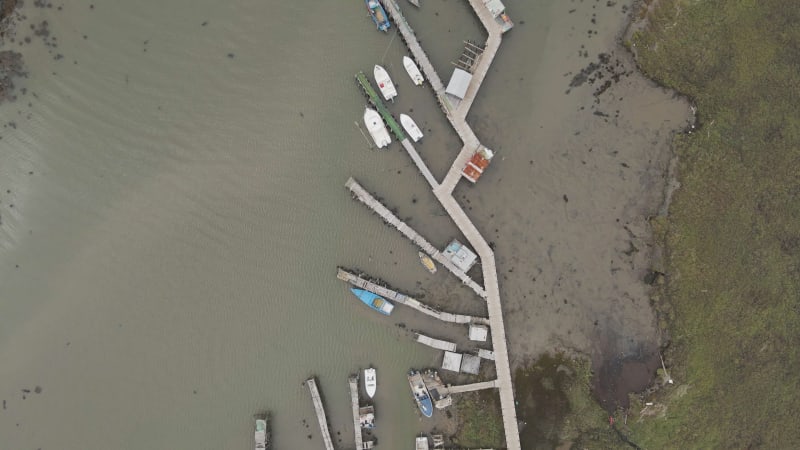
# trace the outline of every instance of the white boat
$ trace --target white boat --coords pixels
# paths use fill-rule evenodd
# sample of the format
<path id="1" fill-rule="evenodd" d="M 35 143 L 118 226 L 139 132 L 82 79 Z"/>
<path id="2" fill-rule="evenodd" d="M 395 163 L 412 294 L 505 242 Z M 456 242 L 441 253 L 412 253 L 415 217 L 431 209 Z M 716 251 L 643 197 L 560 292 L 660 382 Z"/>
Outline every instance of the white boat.
<path id="1" fill-rule="evenodd" d="M 375 65 L 374 70 L 374 77 L 377 84 L 385 100 L 393 100 L 393 98 L 397 96 L 397 92 L 395 86 L 392 81 L 387 71 L 383 67 L 379 65 Z"/>
<path id="2" fill-rule="evenodd" d="M 265 450 L 269 448 L 269 432 L 267 428 L 267 417 L 264 413 L 256 416 L 254 437 L 255 443 L 255 450 Z"/>
<path id="3" fill-rule="evenodd" d="M 376 370 L 370 367 L 364 370 L 365 387 L 367 394 L 370 398 L 373 398 L 376 392 L 377 384 L 376 374 Z"/>
<path id="4" fill-rule="evenodd" d="M 419 86 L 422 85 L 424 81 L 424 77 L 415 63 L 410 57 L 404 55 L 403 60 L 403 64 L 407 72 L 414 83 L 414 84 Z"/>
<path id="5" fill-rule="evenodd" d="M 370 134 L 378 148 L 383 148 L 391 143 L 391 138 L 387 129 L 379 113 L 373 109 L 366 107 L 364 114 L 364 122 Z"/>
<path id="6" fill-rule="evenodd" d="M 414 142 L 418 142 L 423 136 L 423 133 L 411 117 L 405 114 L 400 114 L 400 120 L 401 124 L 405 130 L 409 135 Z"/>
<path id="7" fill-rule="evenodd" d="M 420 7 L 419 0 L 408 0 L 410 1 L 408 2 L 417 7 Z"/>

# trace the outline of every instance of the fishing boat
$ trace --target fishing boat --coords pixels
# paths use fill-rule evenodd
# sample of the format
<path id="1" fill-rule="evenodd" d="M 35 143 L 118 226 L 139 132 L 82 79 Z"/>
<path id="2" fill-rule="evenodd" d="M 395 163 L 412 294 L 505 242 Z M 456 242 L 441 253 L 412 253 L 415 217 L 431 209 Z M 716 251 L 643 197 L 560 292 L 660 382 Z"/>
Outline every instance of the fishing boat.
<path id="1" fill-rule="evenodd" d="M 362 302 L 374 310 L 387 316 L 391 314 L 394 308 L 394 305 L 376 294 L 362 289 L 355 288 L 351 288 L 351 290 L 355 296 L 359 298 Z"/>
<path id="2" fill-rule="evenodd" d="M 256 415 L 255 426 L 254 441 L 255 439 L 255 450 L 265 450 L 269 448 L 269 436 L 267 428 L 267 414 L 260 414 Z"/>
<path id="3" fill-rule="evenodd" d="M 405 130 L 409 135 L 414 142 L 418 142 L 423 136 L 423 133 L 411 117 L 405 114 L 400 114 L 400 121 L 402 125 Z"/>
<path id="4" fill-rule="evenodd" d="M 423 84 L 424 80 L 424 77 L 415 63 L 410 57 L 404 55 L 403 60 L 403 64 L 408 74 L 414 83 L 414 84 L 419 86 Z"/>
<path id="5" fill-rule="evenodd" d="M 377 25 L 378 30 L 386 32 L 390 27 L 390 23 L 387 15 L 384 9 L 378 0 L 365 0 L 365 2 L 373 21 Z"/>
<path id="6" fill-rule="evenodd" d="M 371 398 L 373 398 L 376 392 L 377 385 L 376 374 L 376 370 L 370 367 L 364 370 L 365 389 L 367 394 Z"/>
<path id="7" fill-rule="evenodd" d="M 408 377 L 409 383 L 415 400 L 420 410 L 424 416 L 430 418 L 433 413 L 433 407 L 431 399 L 427 389 L 422 379 L 421 373 L 413 370 L 409 372 Z"/>
<path id="8" fill-rule="evenodd" d="M 387 129 L 379 113 L 373 109 L 366 107 L 364 114 L 364 122 L 370 135 L 378 148 L 383 148 L 391 143 L 391 138 Z"/>
<path id="9" fill-rule="evenodd" d="M 436 266 L 433 261 L 429 256 L 424 253 L 420 251 L 418 255 L 422 264 L 430 273 L 434 274 L 437 270 Z"/>
<path id="10" fill-rule="evenodd" d="M 374 65 L 374 77 L 377 84 L 385 100 L 393 100 L 393 98 L 397 96 L 397 92 L 395 86 L 392 81 L 387 71 L 383 67 L 379 65 Z"/>

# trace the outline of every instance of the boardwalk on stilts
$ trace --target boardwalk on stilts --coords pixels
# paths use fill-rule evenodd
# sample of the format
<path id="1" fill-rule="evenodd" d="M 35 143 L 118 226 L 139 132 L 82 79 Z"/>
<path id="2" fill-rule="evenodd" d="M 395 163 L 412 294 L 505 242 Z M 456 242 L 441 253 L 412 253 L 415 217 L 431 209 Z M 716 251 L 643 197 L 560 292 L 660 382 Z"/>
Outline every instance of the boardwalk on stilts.
<path id="1" fill-rule="evenodd" d="M 310 391 L 315 410 L 319 423 L 322 437 L 326 450 L 334 450 L 333 442 L 331 438 L 326 415 L 319 390 L 316 383 L 316 379 L 312 377 L 305 382 Z"/>

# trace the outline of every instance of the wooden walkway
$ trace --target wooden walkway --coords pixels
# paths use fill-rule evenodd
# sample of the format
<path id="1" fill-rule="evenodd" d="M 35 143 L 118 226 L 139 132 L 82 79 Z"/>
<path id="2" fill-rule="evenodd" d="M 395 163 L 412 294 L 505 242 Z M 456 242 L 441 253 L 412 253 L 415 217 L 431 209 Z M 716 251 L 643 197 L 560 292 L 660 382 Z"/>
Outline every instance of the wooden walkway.
<path id="1" fill-rule="evenodd" d="M 480 61 L 474 71 L 473 78 L 463 101 L 455 109 L 444 93 L 445 87 L 416 38 L 413 30 L 403 16 L 395 0 L 382 0 L 383 5 L 397 26 L 402 37 L 417 63 L 429 81 L 447 118 L 463 142 L 463 146 L 441 185 L 426 175 L 434 194 L 480 257 L 485 286 L 480 287 L 462 272 L 452 270 L 452 264 L 444 264 L 438 257 L 434 258 L 458 276 L 487 301 L 497 375 L 496 386 L 499 391 L 507 449 L 517 450 L 521 449 L 502 310 L 498 279 L 493 251 L 452 195 L 454 189 L 461 177 L 461 172 L 472 153 L 481 145 L 465 118 L 481 84 L 487 73 L 501 42 L 502 29 L 492 18 L 482 0 L 468 0 L 471 6 L 488 33 L 488 39 Z M 348 181 L 348 187 L 357 186 L 367 197 L 357 196 L 386 220 L 433 257 L 430 244 L 409 228 L 387 210 L 377 202 L 352 179 Z M 417 153 L 408 152 L 423 174 L 429 172 Z M 414 146 L 405 146 L 407 151 Z"/>
<path id="2" fill-rule="evenodd" d="M 387 208 L 364 189 L 354 178 L 350 177 L 345 185 L 353 194 L 356 198 L 382 217 L 384 221 L 396 229 L 434 259 L 460 279 L 481 297 L 485 298 L 486 294 L 483 288 L 469 277 L 467 274 L 457 267 L 437 249 L 414 230 L 398 218 Z"/>
<path id="3" fill-rule="evenodd" d="M 327 450 L 334 450 L 333 441 L 332 441 L 324 408 L 320 394 L 316 383 L 316 379 L 312 377 L 305 382 L 309 389 L 319 423 L 323 441 Z"/>
<path id="4" fill-rule="evenodd" d="M 491 380 L 491 381 L 475 383 L 471 384 L 463 385 L 447 386 L 446 391 L 449 394 L 462 393 L 475 391 L 489 389 L 497 388 L 497 380 Z"/>
<path id="5" fill-rule="evenodd" d="M 364 448 L 363 441 L 362 432 L 360 424 L 360 414 L 359 410 L 360 406 L 359 399 L 359 390 L 358 386 L 359 378 L 358 374 L 354 374 L 348 378 L 351 397 L 351 402 L 354 425 L 354 430 L 356 449 L 360 450 Z"/>
<path id="6" fill-rule="evenodd" d="M 456 350 L 456 344 L 454 343 L 429 337 L 429 336 L 424 335 L 417 333 L 416 341 L 420 343 L 428 346 L 435 349 L 446 351 L 455 352 Z"/>
<path id="7" fill-rule="evenodd" d="M 489 322 L 487 318 L 443 312 L 429 306 L 413 298 L 378 284 L 341 268 L 338 267 L 337 278 L 341 280 L 349 283 L 357 287 L 374 293 L 384 298 L 409 307 L 442 321 L 451 323 L 464 324 L 474 323 L 479 324 L 488 324 Z"/>

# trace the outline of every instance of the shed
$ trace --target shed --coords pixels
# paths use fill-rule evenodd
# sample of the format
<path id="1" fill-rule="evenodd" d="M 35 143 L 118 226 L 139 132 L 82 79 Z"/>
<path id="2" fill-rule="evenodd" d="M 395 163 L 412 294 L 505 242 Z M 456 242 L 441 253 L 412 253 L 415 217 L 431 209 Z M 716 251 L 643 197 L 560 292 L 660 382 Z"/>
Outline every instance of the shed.
<path id="1" fill-rule="evenodd" d="M 448 84 L 445 92 L 459 99 L 463 99 L 466 94 L 467 90 L 472 78 L 472 74 L 460 68 L 455 68 Z"/>
<path id="2" fill-rule="evenodd" d="M 464 272 L 467 272 L 475 263 L 477 259 L 477 255 L 464 245 L 454 239 L 445 249 L 443 253 L 451 262 Z"/>
<path id="3" fill-rule="evenodd" d="M 462 354 L 448 351 L 445 351 L 442 365 L 442 369 L 451 371 L 455 372 L 459 372 L 460 370 L 462 358 Z"/>
<path id="4" fill-rule="evenodd" d="M 489 11 L 491 15 L 495 18 L 501 14 L 505 11 L 505 7 L 501 0 L 483 0 L 483 2 Z"/>
<path id="5" fill-rule="evenodd" d="M 473 341 L 477 341 L 486 342 L 488 335 L 488 327 L 484 325 L 479 325 L 471 324 L 469 328 L 469 339 Z"/>
<path id="6" fill-rule="evenodd" d="M 480 363 L 481 359 L 477 356 L 469 354 L 463 354 L 461 364 L 461 372 L 477 375 L 480 369 Z"/>

